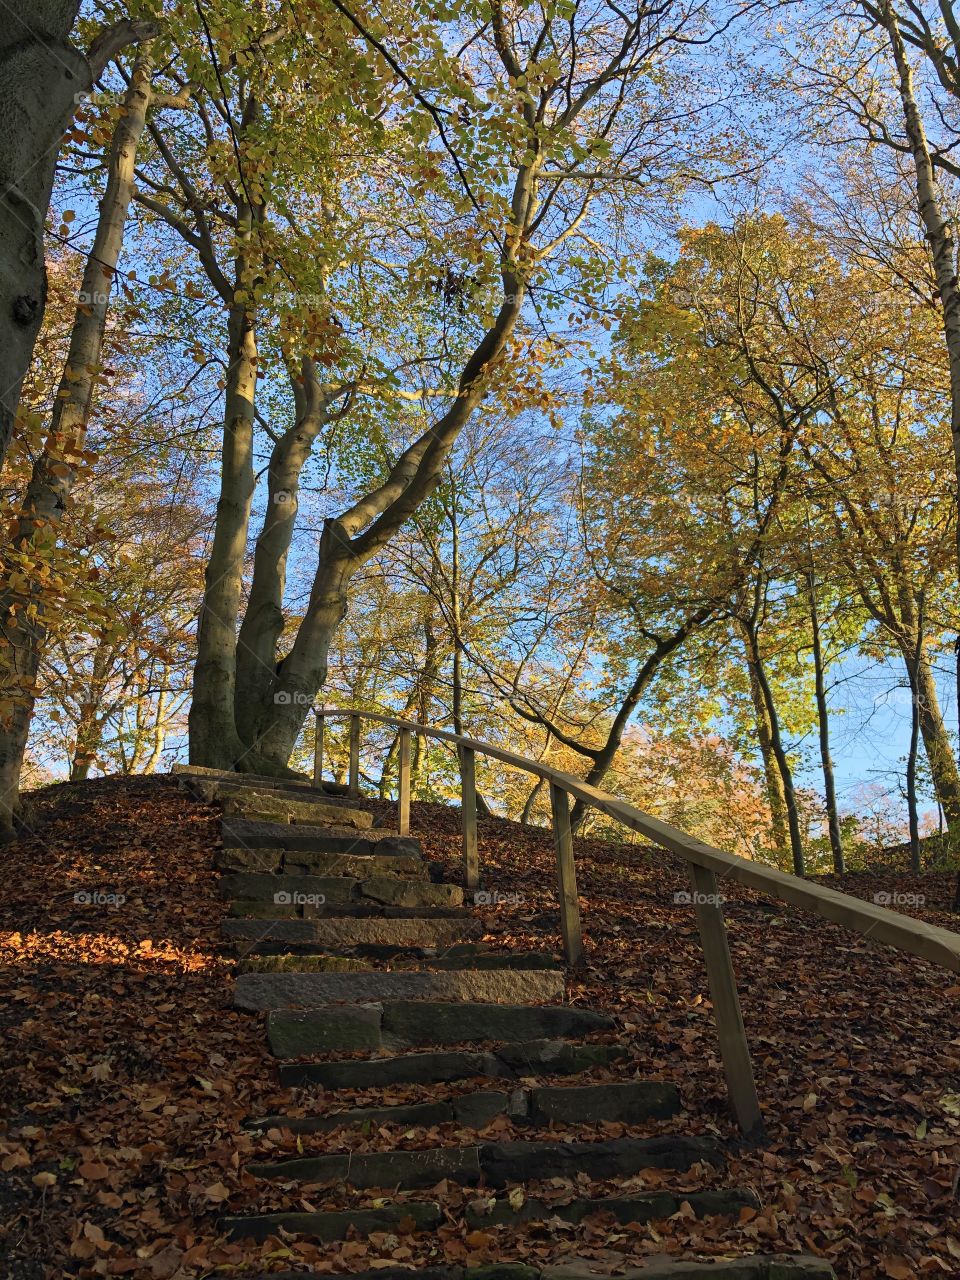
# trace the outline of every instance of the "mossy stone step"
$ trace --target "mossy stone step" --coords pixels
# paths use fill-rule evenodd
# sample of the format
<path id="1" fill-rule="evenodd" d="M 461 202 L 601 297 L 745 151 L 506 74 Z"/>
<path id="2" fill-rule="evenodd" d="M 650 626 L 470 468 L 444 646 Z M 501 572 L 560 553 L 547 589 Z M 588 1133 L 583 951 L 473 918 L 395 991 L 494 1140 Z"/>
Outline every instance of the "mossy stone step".
<path id="1" fill-rule="evenodd" d="M 365 972 L 345 973 L 247 973 L 238 976 L 234 985 L 233 1007 L 253 1012 L 298 1007 L 311 1007 L 339 1001 L 353 1002 L 423 1000 L 499 1003 L 542 1002 L 562 999 L 565 994 L 565 975 L 556 970 L 457 970 L 445 971 L 371 970 Z M 405 1034 L 405 1043 L 417 1043 Z M 426 925 L 430 921 L 407 922 Z"/>
<path id="2" fill-rule="evenodd" d="M 518 1141 L 471 1146 L 383 1152 L 338 1153 L 251 1164 L 246 1169 L 252 1176 L 269 1180 L 343 1183 L 359 1189 L 383 1188 L 418 1189 L 432 1186 L 446 1178 L 462 1186 L 474 1186 L 482 1182 L 498 1188 L 513 1183 L 583 1175 L 595 1179 L 630 1177 L 651 1168 L 685 1171 L 701 1161 L 722 1168 L 725 1159 L 721 1144 L 710 1138 L 663 1136 L 651 1138 L 624 1138 L 593 1143 L 535 1142 Z"/>
<path id="3" fill-rule="evenodd" d="M 404 855 L 420 859 L 422 851 L 418 840 L 386 830 L 365 828 L 331 820 L 329 824 L 290 824 L 225 817 L 220 826 L 223 846 L 249 849 L 264 848 L 277 848 L 300 853 L 349 853 L 371 857 Z"/>
<path id="4" fill-rule="evenodd" d="M 509 1116 L 515 1123 L 536 1125 L 548 1123 L 554 1118 L 553 1095 L 564 1093 L 577 1095 L 578 1111 L 575 1120 L 563 1122 L 585 1124 L 616 1120 L 632 1124 L 651 1119 L 671 1118 L 680 1110 L 679 1093 L 671 1083 L 631 1081 L 612 1084 L 599 1083 L 566 1090 L 547 1087 L 520 1088 L 513 1091 L 482 1091 L 440 1101 L 349 1109 L 336 1113 L 299 1117 L 272 1115 L 248 1123 L 246 1127 L 259 1129 L 286 1128 L 295 1133 L 327 1132 L 340 1127 L 378 1127 L 385 1124 L 427 1127 L 442 1124 L 457 1124 L 463 1127 L 483 1128 L 499 1116 Z"/>
<path id="5" fill-rule="evenodd" d="M 400 1049 L 430 1044 L 440 1046 L 472 1042 L 514 1041 L 533 1032 L 541 1037 L 540 1044 L 563 1043 L 562 1037 L 580 1037 L 596 1032 L 613 1030 L 614 1022 L 608 1016 L 572 1006 L 554 1005 L 543 1006 L 489 1002 L 462 1005 L 456 1002 L 391 1000 L 315 1007 L 303 1010 L 274 1009 L 267 1018 L 267 1034 L 271 1050 L 278 1058 L 290 1058 L 345 1048 Z M 363 1044 L 355 1043 L 358 1027 L 364 1027 Z M 559 1110 L 563 1104 L 559 1097 L 554 1105 Z M 375 1021 L 379 1032 L 374 1037 L 372 1028 Z"/>
<path id="6" fill-rule="evenodd" d="M 216 869 L 226 873 L 238 873 L 302 875 L 360 880 L 389 875 L 398 877 L 419 878 L 423 876 L 424 862 L 417 854 L 383 854 L 303 851 L 286 849 L 280 846 L 247 847 L 235 845 L 218 849 L 213 856 Z"/>
<path id="7" fill-rule="evenodd" d="M 225 820 L 233 819 L 266 823 L 315 825 L 334 824 L 359 830 L 372 828 L 374 819 L 370 812 L 341 799 L 327 796 L 302 797 L 298 794 L 278 792 L 274 790 L 236 789 L 220 789 L 218 798 L 223 810 Z"/>
<path id="8" fill-rule="evenodd" d="M 518 1209 L 513 1207 L 508 1198 L 491 1198 L 482 1209 L 478 1200 L 466 1206 L 465 1216 L 468 1226 L 480 1229 L 491 1226 L 510 1225 L 555 1217 L 575 1225 L 596 1214 L 610 1214 L 619 1224 L 642 1223 L 665 1219 L 680 1211 L 684 1203 L 688 1204 L 698 1219 L 710 1216 L 735 1216 L 744 1208 L 760 1208 L 759 1201 L 752 1192 L 738 1189 L 723 1189 L 701 1192 L 679 1193 L 666 1191 L 597 1199 L 575 1199 L 562 1204 L 530 1198 L 525 1199 Z"/>
<path id="9" fill-rule="evenodd" d="M 275 943 L 306 944 L 313 950 L 341 950 L 353 945 L 408 946 L 439 948 L 467 939 L 482 936 L 482 922 L 478 919 L 433 914 L 427 919 L 393 914 L 361 919 L 352 918 L 272 919 L 225 919 L 220 927 L 222 935 L 226 941 L 260 943 L 268 939 Z M 394 908 L 383 911 L 401 912 L 405 909 Z"/>
<path id="10" fill-rule="evenodd" d="M 279 1081 L 282 1087 L 301 1087 L 313 1084 L 328 1090 L 382 1088 L 398 1084 L 453 1082 L 481 1078 L 509 1080 L 538 1075 L 572 1075 L 603 1067 L 609 1067 L 627 1055 L 620 1045 L 572 1044 L 558 1039 L 500 1044 L 495 1052 L 441 1051 L 372 1058 L 367 1060 L 334 1060 L 316 1063 L 284 1063 L 278 1068 Z"/>
<path id="11" fill-rule="evenodd" d="M 421 1230 L 437 1228 L 442 1220 L 440 1206 L 435 1203 L 412 1202 L 375 1208 L 311 1212 L 286 1212 L 221 1218 L 219 1224 L 221 1230 L 232 1240 L 249 1239 L 261 1242 L 283 1231 L 302 1235 L 325 1243 L 344 1239 L 352 1227 L 361 1237 L 375 1231 L 396 1231 L 401 1225 L 408 1230 Z"/>
<path id="12" fill-rule="evenodd" d="M 249 774 L 189 764 L 173 763 L 170 772 L 181 781 L 209 785 L 220 783 L 230 787 L 259 790 L 292 790 L 296 795 L 303 791 L 314 792 L 319 796 L 325 795 L 325 791 L 314 789 L 312 779 L 304 775 L 279 778 L 261 774 Z"/>

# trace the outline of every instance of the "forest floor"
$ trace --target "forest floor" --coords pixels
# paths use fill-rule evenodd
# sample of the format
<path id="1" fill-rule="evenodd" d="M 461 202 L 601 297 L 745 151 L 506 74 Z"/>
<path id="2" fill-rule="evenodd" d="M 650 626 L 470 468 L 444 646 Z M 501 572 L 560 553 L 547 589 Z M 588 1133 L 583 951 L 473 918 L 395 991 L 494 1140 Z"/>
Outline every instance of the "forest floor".
<path id="1" fill-rule="evenodd" d="M 271 1141 L 243 1130 L 243 1118 L 289 1106 L 299 1096 L 278 1087 L 261 1020 L 230 1008 L 231 960 L 220 952 L 218 930 L 224 909 L 211 859 L 219 839 L 218 815 L 164 778 L 96 781 L 48 788 L 34 797 L 30 837 L 7 849 L 0 899 L 0 1113 L 0 1276 L 22 1280 L 121 1275 L 161 1280 L 254 1274 L 309 1265 L 314 1272 L 357 1271 L 385 1265 L 627 1255 L 694 1249 L 727 1252 L 811 1250 L 830 1257 L 841 1280 L 960 1276 L 960 986 L 943 971 L 731 886 L 725 910 L 770 1144 L 731 1157 L 729 1183 L 756 1190 L 764 1209 L 704 1239 L 703 1224 L 682 1215 L 653 1227 L 498 1228 L 466 1235 L 452 1226 L 426 1236 L 372 1236 L 331 1245 L 226 1243 L 217 1231 L 217 1214 L 257 1203 L 257 1190 L 243 1166 Z M 570 983 L 569 999 L 617 1013 L 636 1075 L 676 1081 L 689 1114 L 685 1129 L 732 1138 L 693 909 L 673 898 L 689 886 L 682 868 L 664 852 L 583 840 L 577 858 L 589 968 Z M 483 884 L 507 899 L 484 913 L 490 938 L 525 949 L 560 949 L 550 834 L 491 819 L 480 824 Z M 952 929 L 950 876 L 849 876 L 843 888 L 868 899 L 880 892 L 922 896 L 924 903 L 900 908 Z M 440 805 L 414 804 L 412 828 L 428 857 L 458 867 L 459 814 Z M 375 1149 L 382 1135 L 340 1132 L 311 1139 L 312 1149 Z M 431 1194 L 455 1215 L 471 1192 L 443 1185 Z M 424 1146 L 424 1131 L 411 1130 L 404 1143 Z"/>

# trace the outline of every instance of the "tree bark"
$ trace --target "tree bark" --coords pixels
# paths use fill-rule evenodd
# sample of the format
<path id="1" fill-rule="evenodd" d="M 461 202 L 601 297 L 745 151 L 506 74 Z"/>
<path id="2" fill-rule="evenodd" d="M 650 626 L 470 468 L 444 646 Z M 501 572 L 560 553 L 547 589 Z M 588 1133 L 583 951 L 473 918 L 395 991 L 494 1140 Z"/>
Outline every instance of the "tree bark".
<path id="1" fill-rule="evenodd" d="M 738 620 L 737 624 L 744 642 L 749 684 L 754 713 L 757 740 L 764 772 L 765 787 L 771 824 L 770 830 L 774 848 L 781 849 L 787 847 L 789 840 L 789 829 L 786 800 L 782 779 L 773 750 L 771 729 L 766 702 L 753 658 L 753 645 L 748 629 L 742 621 Z"/>
<path id="2" fill-rule="evenodd" d="M 303 359 L 300 381 L 292 379 L 296 412 L 295 426 L 276 442 L 269 464 L 267 503 L 255 550 L 253 576 L 238 638 L 235 701 L 236 728 L 243 743 L 256 743 L 261 729 L 261 718 L 276 679 L 277 646 L 284 628 L 283 601 L 287 559 L 292 541 L 297 513 L 300 477 L 319 433 L 333 416 L 332 407 L 339 394 L 322 392 L 313 360 Z"/>
<path id="3" fill-rule="evenodd" d="M 34 466 L 0 577 L 0 615 L 2 630 L 0 649 L 0 677 L 13 702 L 13 712 L 0 730 L 0 837 L 11 838 L 19 802 L 19 778 L 37 690 L 36 682 L 46 627 L 42 585 L 16 569 L 36 551 L 43 555 L 51 546 L 72 491 L 98 379 L 110 292 L 121 249 L 132 189 L 136 151 L 144 129 L 151 98 L 152 65 L 148 46 L 142 48 L 137 58 L 121 116 L 116 125 L 108 162 L 108 175 L 92 248 L 86 263 L 65 366 L 52 411 L 50 427 L 43 451 Z"/>
<path id="4" fill-rule="evenodd" d="M 756 675 L 769 727 L 771 751 L 776 762 L 784 797 L 794 875 L 805 876 L 805 868 L 802 835 L 800 829 L 792 771 L 783 743 L 778 713 L 760 649 L 758 632 L 755 622 L 751 620 L 743 620 L 744 632 L 749 645 L 749 657 Z"/>
<path id="5" fill-rule="evenodd" d="M 246 748 L 237 730 L 234 713 L 237 666 L 237 623 L 240 609 L 245 552 L 255 481 L 254 454 L 254 410 L 257 375 L 256 314 L 252 306 L 240 301 L 231 306 L 228 324 L 228 365 L 221 463 L 221 482 L 212 546 L 205 572 L 205 586 L 197 637 L 197 655 L 193 679 L 193 695 L 189 716 L 190 763 L 229 770 L 239 764 Z M 241 253 L 237 263 L 237 290 L 248 258 Z M 252 230 L 252 211 L 248 212 L 247 231 Z"/>
<path id="6" fill-rule="evenodd" d="M 905 643 L 901 649 L 911 687 L 915 691 L 918 725 L 928 762 L 936 796 L 943 809 L 950 832 L 960 829 L 960 776 L 950 740 L 943 719 L 933 671 L 926 649 L 921 642 L 915 644 Z"/>
<path id="7" fill-rule="evenodd" d="M 43 234 L 62 137 L 77 108 L 107 63 L 123 46 L 156 34 L 156 24 L 123 22 L 102 33 L 86 55 L 73 46 L 69 38 L 80 8 L 79 0 L 16 0 L 5 8 L 0 43 L 0 316 L 0 464 L 4 458 L 14 431 L 22 381 L 28 369 L 47 303 Z"/>
<path id="8" fill-rule="evenodd" d="M 818 732 L 829 837 L 835 874 L 845 875 L 845 860 L 837 804 L 834 770 L 830 747 L 829 716 L 826 694 L 825 669 L 814 572 L 810 571 L 805 575 L 811 624 L 815 679 L 815 693 L 818 721 Z"/>

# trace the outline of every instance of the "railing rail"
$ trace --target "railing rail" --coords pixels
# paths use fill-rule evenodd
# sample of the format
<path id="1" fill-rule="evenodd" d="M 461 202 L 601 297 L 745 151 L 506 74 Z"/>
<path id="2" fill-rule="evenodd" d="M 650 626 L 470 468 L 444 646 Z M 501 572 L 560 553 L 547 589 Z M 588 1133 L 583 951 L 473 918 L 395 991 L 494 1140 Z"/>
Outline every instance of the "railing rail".
<path id="1" fill-rule="evenodd" d="M 721 880 L 731 880 L 818 915 L 849 930 L 931 962 L 953 972 L 960 972 L 960 934 L 910 917 L 705 844 L 616 797 L 573 776 L 489 743 L 380 713 L 325 707 L 316 709 L 315 784 L 322 780 L 325 721 L 335 718 L 349 719 L 349 791 L 356 796 L 359 788 L 359 760 L 362 720 L 392 727 L 399 731 L 398 826 L 403 835 L 409 831 L 410 795 L 410 741 L 413 734 L 455 746 L 460 763 L 465 887 L 473 891 L 479 886 L 479 855 L 477 842 L 475 764 L 478 753 L 549 783 L 557 863 L 561 924 L 566 960 L 573 965 L 581 964 L 583 955 L 569 800 L 572 796 L 687 861 L 690 871 L 693 902 L 699 926 L 727 1084 L 734 1115 L 744 1133 L 756 1137 L 763 1128 L 718 888 Z"/>

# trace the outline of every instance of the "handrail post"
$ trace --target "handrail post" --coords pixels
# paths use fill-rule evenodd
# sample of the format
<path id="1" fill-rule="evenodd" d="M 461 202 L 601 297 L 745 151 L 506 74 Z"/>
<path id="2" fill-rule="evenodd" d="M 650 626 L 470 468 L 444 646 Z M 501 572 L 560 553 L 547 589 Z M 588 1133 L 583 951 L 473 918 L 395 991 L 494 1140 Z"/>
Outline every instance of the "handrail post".
<path id="1" fill-rule="evenodd" d="M 319 789 L 322 785 L 323 754 L 325 721 L 322 712 L 315 711 L 315 742 L 313 772 L 313 787 Z"/>
<path id="2" fill-rule="evenodd" d="M 400 836 L 408 836 L 410 827 L 411 753 L 411 734 L 409 729 L 399 728 L 398 767 L 398 831 Z"/>
<path id="3" fill-rule="evenodd" d="M 717 1027 L 720 1049 L 731 1107 L 738 1126 L 746 1138 L 759 1139 L 763 1133 L 763 1123 L 729 947 L 716 874 L 713 870 L 691 863 L 690 870 L 694 893 L 694 903 L 706 965 L 708 981 Z"/>
<path id="4" fill-rule="evenodd" d="M 348 795 L 356 799 L 359 793 L 359 762 L 361 719 L 360 713 L 352 713 L 350 717 L 349 734 Z"/>
<path id="5" fill-rule="evenodd" d="M 573 840 L 568 795 L 558 784 L 550 783 L 551 806 L 557 863 L 561 929 L 565 956 L 568 964 L 575 966 L 582 964 L 584 958 L 573 847 Z"/>
<path id="6" fill-rule="evenodd" d="M 459 751 L 461 778 L 462 839 L 464 869 L 464 887 L 472 892 L 477 890 L 480 882 L 476 806 L 475 754 L 471 748 L 461 747 Z"/>

